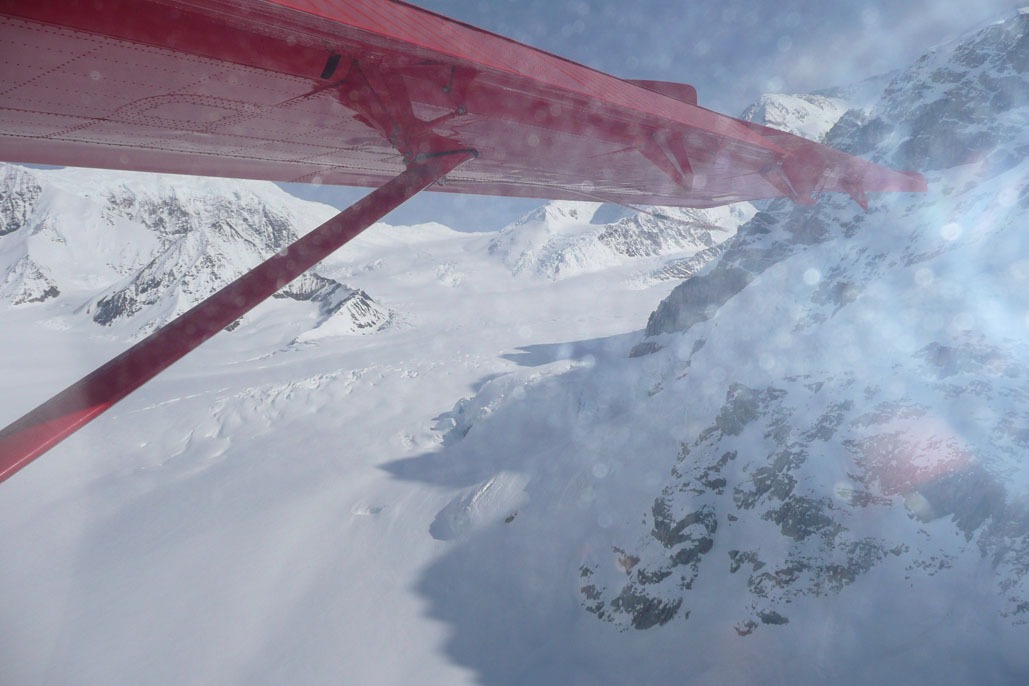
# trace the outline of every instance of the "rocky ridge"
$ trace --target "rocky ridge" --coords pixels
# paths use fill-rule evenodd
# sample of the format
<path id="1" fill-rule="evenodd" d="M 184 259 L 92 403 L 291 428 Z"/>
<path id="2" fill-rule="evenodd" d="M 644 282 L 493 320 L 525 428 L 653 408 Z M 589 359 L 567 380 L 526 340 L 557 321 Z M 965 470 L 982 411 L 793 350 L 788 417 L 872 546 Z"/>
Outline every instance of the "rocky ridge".
<path id="1" fill-rule="evenodd" d="M 332 210 L 293 199 L 272 184 L 82 170 L 39 170 L 3 165 L 4 186 L 11 189 L 0 206 L 0 221 L 5 230 L 0 242 L 1 296 L 14 306 L 41 303 L 66 295 L 76 309 L 100 326 L 126 325 L 140 337 L 176 316 L 299 237 L 298 228 L 309 230 L 331 216 Z M 289 285 L 277 297 L 316 304 L 315 330 L 330 320 L 347 319 L 348 326 L 332 325 L 336 332 L 368 333 L 390 325 L 396 315 L 362 291 L 311 272 Z"/>

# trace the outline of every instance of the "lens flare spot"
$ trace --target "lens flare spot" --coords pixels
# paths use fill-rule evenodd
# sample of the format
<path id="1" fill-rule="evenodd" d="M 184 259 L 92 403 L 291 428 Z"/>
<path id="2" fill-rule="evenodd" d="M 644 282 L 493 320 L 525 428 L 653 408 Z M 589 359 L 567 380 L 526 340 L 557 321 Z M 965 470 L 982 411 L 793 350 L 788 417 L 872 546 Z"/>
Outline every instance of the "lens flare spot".
<path id="1" fill-rule="evenodd" d="M 925 496 L 916 490 L 906 495 L 904 502 L 905 506 L 915 517 L 924 522 L 930 521 L 934 518 L 931 504 Z"/>
<path id="2" fill-rule="evenodd" d="M 1008 208 L 1014 206 L 1018 201 L 1020 192 L 1018 186 L 1010 185 L 1002 189 L 997 198 L 997 203 L 999 206 Z"/>
<path id="3" fill-rule="evenodd" d="M 969 448 L 956 432 L 940 418 L 916 414 L 907 414 L 910 410 L 899 414 L 893 420 L 879 425 L 879 430 L 856 441 L 853 446 L 865 473 L 863 479 L 876 481 L 884 495 L 902 495 L 908 509 L 921 518 L 930 514 L 932 509 L 922 491 L 950 475 L 966 470 L 973 464 L 973 457 Z"/>
<path id="4" fill-rule="evenodd" d="M 974 321 L 970 313 L 962 312 L 955 316 L 951 321 L 951 330 L 958 333 L 961 332 L 971 330 L 974 324 Z"/>
<path id="5" fill-rule="evenodd" d="M 958 239 L 962 233 L 962 229 L 961 225 L 955 222 L 951 222 L 941 226 L 940 233 L 941 237 L 946 241 L 953 241 Z"/>

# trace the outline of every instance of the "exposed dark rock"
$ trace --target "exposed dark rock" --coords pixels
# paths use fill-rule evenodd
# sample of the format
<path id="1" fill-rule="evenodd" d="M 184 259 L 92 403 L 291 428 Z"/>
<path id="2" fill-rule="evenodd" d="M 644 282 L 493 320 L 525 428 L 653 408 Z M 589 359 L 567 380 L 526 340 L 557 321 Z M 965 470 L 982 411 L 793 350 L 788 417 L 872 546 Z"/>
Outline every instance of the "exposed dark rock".
<path id="1" fill-rule="evenodd" d="M 647 336 L 688 330 L 694 324 L 711 318 L 723 304 L 746 287 L 754 277 L 746 270 L 729 268 L 705 273 L 690 279 L 679 285 L 658 307 L 650 317 L 646 329 Z"/>
<path id="2" fill-rule="evenodd" d="M 782 625 L 789 623 L 789 619 L 774 611 L 769 611 L 765 612 L 759 612 L 758 616 L 763 624 Z"/>
<path id="3" fill-rule="evenodd" d="M 667 500 L 663 498 L 657 498 L 652 506 L 653 520 L 653 528 L 650 535 L 666 548 L 673 548 L 688 542 L 698 541 L 694 532 L 688 530 L 697 525 L 706 532 L 713 533 L 717 528 L 717 520 L 710 508 L 705 508 L 688 514 L 677 521 L 672 515 Z M 710 548 L 709 544 L 701 544 L 700 547 L 706 546 Z M 703 541 L 706 537 L 702 536 L 699 540 Z"/>
<path id="4" fill-rule="evenodd" d="M 682 604 L 682 598 L 669 602 L 662 601 L 642 593 L 638 593 L 626 588 L 611 604 L 612 610 L 630 615 L 633 628 L 640 630 L 648 629 L 665 624 L 674 618 Z"/>
<path id="5" fill-rule="evenodd" d="M 42 188 L 29 171 L 16 166 L 4 165 L 0 167 L 0 188 L 4 189 L 0 197 L 0 236 L 11 234 L 26 226 L 35 210 L 36 204 L 42 193 Z"/>

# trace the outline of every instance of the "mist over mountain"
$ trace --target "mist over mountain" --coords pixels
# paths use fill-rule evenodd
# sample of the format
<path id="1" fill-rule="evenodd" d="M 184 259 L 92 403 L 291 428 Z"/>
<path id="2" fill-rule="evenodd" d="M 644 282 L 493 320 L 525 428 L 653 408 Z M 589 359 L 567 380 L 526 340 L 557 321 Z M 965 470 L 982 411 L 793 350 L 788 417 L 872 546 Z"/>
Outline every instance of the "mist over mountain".
<path id="1" fill-rule="evenodd" d="M 928 171 L 930 194 L 881 196 L 866 214 L 845 198 L 823 197 L 814 209 L 774 200 L 741 226 L 714 261 L 677 287 L 653 312 L 628 364 L 617 357 L 542 383 L 504 405 L 493 391 L 460 404 L 460 415 L 482 417 L 460 427 L 469 464 L 512 425 L 562 447 L 534 458 L 508 450 L 497 471 L 540 475 L 525 487 L 532 505 L 519 509 L 520 526 L 542 541 L 554 541 L 547 522 L 578 523 L 566 546 L 553 545 L 553 556 L 577 544 L 581 606 L 600 620 L 631 631 L 664 632 L 691 646 L 697 674 L 732 675 L 732 682 L 900 682 L 922 679 L 1015 683 L 1029 674 L 1021 649 L 1029 622 L 1029 568 L 1026 367 L 1025 217 L 1029 202 L 1029 170 L 1022 150 L 1027 130 L 1027 12 L 930 53 L 883 83 L 879 97 L 869 99 L 867 83 L 853 109 L 840 97 L 770 95 L 748 111 L 749 118 L 894 165 Z M 528 598 L 566 577 L 568 559 L 525 562 L 529 543 L 520 546 L 478 539 L 439 567 L 449 570 L 504 555 L 517 572 L 490 581 L 519 588 L 514 598 Z M 730 658 L 721 646 L 725 632 L 759 643 L 739 650 L 762 657 L 738 672 L 706 657 Z M 441 616 L 463 618 L 467 632 L 501 606 L 474 609 L 470 595 L 459 613 L 440 601 Z M 574 476 L 552 485 L 545 462 L 574 461 Z M 504 637 L 529 651 L 528 634 Z M 583 649 L 571 639 L 551 653 Z M 558 611 L 537 616 L 539 631 Z"/>
<path id="2" fill-rule="evenodd" d="M 497 234 L 463 234 L 437 225 L 377 226 L 2 486 L 0 520 L 0 623 L 25 630 L 0 643 L 0 662 L 16 682 L 587 683 L 1022 683 L 1029 678 L 1029 347 L 1029 225 L 1029 11 L 930 51 L 907 70 L 819 94 L 766 94 L 744 116 L 886 164 L 927 173 L 929 193 L 875 195 L 866 213 L 846 196 L 824 196 L 811 208 L 780 200 L 701 211 L 552 201 Z M 0 208 L 0 348 L 8 367 L 0 419 L 9 422 L 104 359 L 332 215 L 269 184 L 3 166 Z"/>

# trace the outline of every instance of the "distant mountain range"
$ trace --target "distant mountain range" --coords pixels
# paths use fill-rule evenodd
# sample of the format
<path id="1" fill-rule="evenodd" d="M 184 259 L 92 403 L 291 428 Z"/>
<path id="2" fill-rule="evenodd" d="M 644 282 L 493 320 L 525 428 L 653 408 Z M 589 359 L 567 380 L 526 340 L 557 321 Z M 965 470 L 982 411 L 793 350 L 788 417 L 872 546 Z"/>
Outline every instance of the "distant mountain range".
<path id="1" fill-rule="evenodd" d="M 0 295 L 15 306 L 61 298 L 102 327 L 126 323 L 130 337 L 143 335 L 178 315 L 298 237 L 297 229 L 310 230 L 334 214 L 332 209 L 297 200 L 270 183 L 120 173 L 91 170 L 44 170 L 5 165 L 2 172 L 8 189 L 0 214 L 7 235 L 0 256 L 4 277 Z M 278 297 L 317 304 L 318 312 L 312 326 L 316 329 L 331 321 L 335 332 L 366 333 L 390 325 L 393 315 L 364 292 L 311 272 L 282 291 Z"/>

